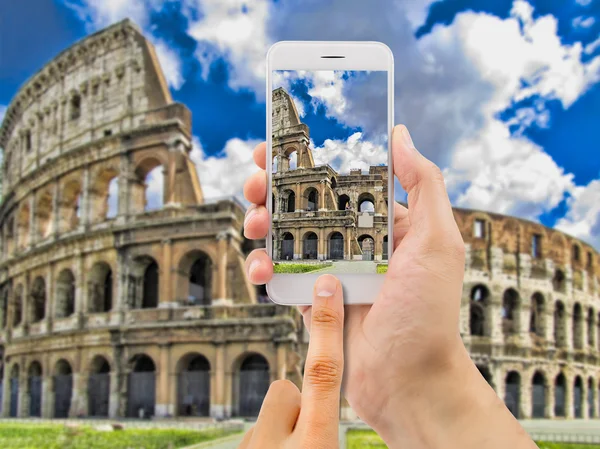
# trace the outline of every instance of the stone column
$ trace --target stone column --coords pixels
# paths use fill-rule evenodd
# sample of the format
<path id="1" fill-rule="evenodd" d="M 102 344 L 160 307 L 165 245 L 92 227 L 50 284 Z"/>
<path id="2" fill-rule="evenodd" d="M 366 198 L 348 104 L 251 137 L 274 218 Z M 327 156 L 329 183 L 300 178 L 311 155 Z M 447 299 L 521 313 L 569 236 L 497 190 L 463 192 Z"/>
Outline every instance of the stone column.
<path id="1" fill-rule="evenodd" d="M 320 206 L 317 210 L 323 210 L 323 211 L 327 210 L 325 200 L 326 180 L 320 180 Z"/>
<path id="2" fill-rule="evenodd" d="M 211 374 L 211 397 L 210 416 L 214 418 L 223 418 L 231 415 L 231 409 L 226 406 L 225 375 L 225 344 L 219 341 L 216 345 L 215 355 L 216 355 L 215 367 Z"/>
<path id="3" fill-rule="evenodd" d="M 46 287 L 46 300 L 45 309 L 46 333 L 51 333 L 53 327 L 54 315 L 55 307 L 54 309 L 55 285 L 54 274 L 55 268 L 53 262 L 49 266 L 48 271 L 45 277 Z"/>
<path id="4" fill-rule="evenodd" d="M 218 256 L 217 263 L 217 282 L 216 297 L 213 302 L 215 304 L 231 304 L 231 300 L 228 296 L 227 285 L 227 276 L 228 254 L 230 234 L 226 231 L 218 232 L 217 239 L 217 252 Z"/>
<path id="5" fill-rule="evenodd" d="M 325 237 L 325 233 L 324 228 L 319 228 L 319 237 L 318 254 L 318 258 L 319 260 L 323 260 L 327 259 L 327 243 Z"/>
<path id="6" fill-rule="evenodd" d="M 172 263 L 172 240 L 168 239 L 162 240 L 162 261 L 160 265 L 161 271 L 159 278 L 160 288 L 159 307 L 164 304 L 173 302 L 175 299 L 171 293 L 172 287 L 172 274 L 173 270 Z"/>
<path id="7" fill-rule="evenodd" d="M 23 418 L 28 417 L 29 413 L 29 391 L 27 365 L 23 356 L 20 363 L 19 380 L 18 405 L 17 416 Z"/>
<path id="8" fill-rule="evenodd" d="M 131 183 L 130 176 L 130 165 L 129 156 L 126 154 L 122 154 L 120 161 L 120 173 L 118 177 L 118 218 L 122 221 L 126 221 L 130 211 L 130 192 L 131 188 L 130 183 Z"/>
<path id="9" fill-rule="evenodd" d="M 110 383 L 109 406 L 109 418 L 114 419 L 120 417 L 124 417 L 126 413 L 125 403 L 126 399 L 125 395 L 121 396 L 120 385 L 121 377 L 123 377 L 123 383 L 126 385 L 127 381 L 127 375 L 114 370 L 110 372 Z M 126 386 L 124 391 L 126 393 Z"/>
<path id="10" fill-rule="evenodd" d="M 69 411 L 69 418 L 76 418 L 79 416 L 86 416 L 89 414 L 88 405 L 87 387 L 88 381 L 88 376 L 87 371 L 80 370 L 79 372 L 73 372 L 72 376 L 73 380 L 73 385 L 71 403 Z"/>
<path id="11" fill-rule="evenodd" d="M 86 165 L 83 170 L 82 189 L 81 193 L 80 210 L 80 226 L 84 228 L 84 229 L 88 227 L 90 223 L 90 172 L 89 167 L 90 166 Z"/>
<path id="12" fill-rule="evenodd" d="M 117 255 L 117 263 L 116 272 L 113 278 L 117 281 L 116 290 L 116 294 L 113 303 L 113 311 L 117 311 L 119 314 L 119 324 L 123 321 L 125 312 L 127 309 L 128 300 L 127 296 L 129 293 L 128 288 L 129 266 L 125 250 L 119 248 Z"/>
<path id="13" fill-rule="evenodd" d="M 531 347 L 531 336 L 529 332 L 531 313 L 531 305 L 530 301 L 526 302 L 524 298 L 520 298 L 519 325 L 519 338 L 523 346 L 527 347 Z"/>
<path id="14" fill-rule="evenodd" d="M 565 315 L 564 319 L 565 323 L 565 328 L 564 332 L 566 340 L 565 348 L 571 352 L 574 348 L 573 321 L 572 307 L 569 307 L 567 301 L 563 302 L 565 306 Z"/>
<path id="15" fill-rule="evenodd" d="M 300 184 L 301 183 L 297 182 L 295 187 L 296 193 L 295 191 L 296 199 L 296 211 L 302 210 L 304 209 L 303 198 L 301 194 Z"/>
<path id="16" fill-rule="evenodd" d="M 300 228 L 298 228 L 293 232 L 295 232 L 294 247 L 294 259 L 302 259 L 302 237 L 301 233 Z"/>
<path id="17" fill-rule="evenodd" d="M 485 318 L 489 318 L 490 324 L 490 334 L 493 344 L 502 344 L 504 338 L 502 326 L 502 292 L 497 291 L 497 288 L 492 288 L 489 299 L 490 303 L 487 309 L 489 309 L 489 315 Z"/>
<path id="18" fill-rule="evenodd" d="M 174 405 L 171 400 L 170 395 L 169 375 L 170 373 L 170 361 L 171 343 L 159 344 L 160 350 L 160 358 L 159 367 L 157 375 L 155 416 L 161 418 L 162 417 L 173 416 L 174 412 Z"/>
<path id="19" fill-rule="evenodd" d="M 588 399 L 587 394 L 588 396 L 588 384 L 586 379 L 582 376 L 582 418 L 584 419 L 588 419 L 589 417 L 589 412 L 588 407 L 589 409 Z"/>
<path id="20" fill-rule="evenodd" d="M 546 378 L 546 383 L 544 388 L 545 394 L 545 400 L 546 398 L 545 405 L 544 416 L 549 419 L 554 418 L 555 399 L 554 392 L 554 378 Z"/>
<path id="21" fill-rule="evenodd" d="M 5 364 L 5 367 L 3 375 L 2 392 L 2 402 L 0 405 L 1 410 L 0 411 L 0 417 L 8 417 L 10 408 L 10 371 L 12 370 L 12 366 Z"/>
<path id="22" fill-rule="evenodd" d="M 51 419 L 53 416 L 53 405 L 52 380 L 53 382 L 52 374 L 52 370 L 49 364 L 49 354 L 47 354 L 45 358 L 46 358 L 45 369 L 42 376 L 42 386 L 41 409 L 41 417 L 47 419 Z"/>
<path id="23" fill-rule="evenodd" d="M 352 228 L 348 227 L 347 229 L 346 227 L 346 245 L 347 249 L 346 250 L 346 254 L 344 254 L 344 259 L 347 260 L 352 260 Z"/>
<path id="24" fill-rule="evenodd" d="M 34 246 L 37 241 L 37 225 L 36 196 L 36 192 L 37 191 L 33 190 L 29 199 L 30 206 L 29 229 L 29 238 L 28 247 Z"/>
<path id="25" fill-rule="evenodd" d="M 519 419 L 530 419 L 532 415 L 532 384 L 531 380 L 532 376 L 529 372 L 526 371 L 521 374 L 520 385 L 520 401 L 519 399 L 520 406 L 519 415 Z"/>
<path id="26" fill-rule="evenodd" d="M 565 373 L 566 382 L 565 389 L 565 398 L 566 418 L 570 419 L 574 419 L 574 390 L 573 385 L 574 381 L 574 377 Z"/>
<path id="27" fill-rule="evenodd" d="M 60 217 L 61 213 L 60 206 L 60 188 L 58 178 L 54 182 L 52 203 L 53 201 L 52 214 L 52 229 L 55 239 L 61 231 L 60 226 Z"/>

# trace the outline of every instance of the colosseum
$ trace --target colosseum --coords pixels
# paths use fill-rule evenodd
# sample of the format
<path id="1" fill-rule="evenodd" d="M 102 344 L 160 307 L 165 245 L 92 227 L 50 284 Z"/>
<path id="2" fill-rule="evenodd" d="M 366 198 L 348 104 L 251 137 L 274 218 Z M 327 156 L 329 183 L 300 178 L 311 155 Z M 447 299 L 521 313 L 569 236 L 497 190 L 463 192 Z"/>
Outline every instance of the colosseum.
<path id="1" fill-rule="evenodd" d="M 4 149 L 2 202 L 0 208 L 0 402 L 1 417 L 89 417 L 130 418 L 207 416 L 216 417 L 255 416 L 270 381 L 285 377 L 300 385 L 308 338 L 296 310 L 266 303 L 264 290 L 251 287 L 243 268 L 244 257 L 254 245 L 243 238 L 244 206 L 234 200 L 204 201 L 200 178 L 191 160 L 191 114 L 184 105 L 173 102 L 152 46 L 128 19 L 85 38 L 56 57 L 22 86 L 13 99 L 0 129 L 0 147 Z M 592 418 L 600 415 L 600 256 L 590 245 L 539 224 L 490 213 L 455 209 L 455 215 L 467 248 L 460 332 L 480 372 L 518 418 Z M 149 175 L 157 171 L 164 179 L 160 207 L 149 202 Z M 313 211 L 294 210 L 298 215 L 339 209 L 339 197 Z M 342 403 L 343 418 L 354 418 L 350 409 Z"/>

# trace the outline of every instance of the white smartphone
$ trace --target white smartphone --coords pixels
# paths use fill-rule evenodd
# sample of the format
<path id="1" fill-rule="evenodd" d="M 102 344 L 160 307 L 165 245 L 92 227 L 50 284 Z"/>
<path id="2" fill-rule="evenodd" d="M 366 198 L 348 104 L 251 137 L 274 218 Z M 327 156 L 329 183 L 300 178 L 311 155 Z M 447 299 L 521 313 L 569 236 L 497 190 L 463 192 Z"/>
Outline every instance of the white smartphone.
<path id="1" fill-rule="evenodd" d="M 386 45 L 376 42 L 278 42 L 270 48 L 267 57 L 267 172 L 269 176 L 267 203 L 271 221 L 267 242 L 267 251 L 273 259 L 275 275 L 267 285 L 267 293 L 274 302 L 287 305 L 312 304 L 314 282 L 320 274 L 330 273 L 338 277 L 343 284 L 345 304 L 373 303 L 380 289 L 393 248 L 394 180 L 392 171 L 391 134 L 393 123 L 394 74 L 392 52 Z"/>

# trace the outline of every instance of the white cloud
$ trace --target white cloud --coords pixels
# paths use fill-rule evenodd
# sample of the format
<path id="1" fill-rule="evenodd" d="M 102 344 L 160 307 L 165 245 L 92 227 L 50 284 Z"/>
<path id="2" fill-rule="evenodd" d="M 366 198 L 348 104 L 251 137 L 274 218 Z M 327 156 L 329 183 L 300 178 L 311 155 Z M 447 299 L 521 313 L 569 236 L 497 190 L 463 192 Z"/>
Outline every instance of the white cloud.
<path id="1" fill-rule="evenodd" d="M 596 40 L 586 45 L 584 51 L 586 54 L 590 54 L 594 53 L 596 49 L 600 47 L 600 35 Z"/>
<path id="2" fill-rule="evenodd" d="M 146 186 L 145 196 L 146 202 L 145 210 L 153 210 L 160 209 L 163 205 L 164 180 L 163 167 L 160 165 L 150 171 L 147 175 L 145 180 Z"/>
<path id="3" fill-rule="evenodd" d="M 316 147 L 311 143 L 314 160 L 316 165 L 328 164 L 340 174 L 348 174 L 351 169 L 360 169 L 367 172 L 370 166 L 377 165 L 387 164 L 388 160 L 388 156 L 387 147 L 363 140 L 361 131 L 352 135 L 346 140 L 336 140 L 326 139 L 321 147 Z"/>
<path id="4" fill-rule="evenodd" d="M 109 186 L 109 194 L 107 200 L 108 207 L 107 214 L 107 218 L 113 218 L 117 216 L 118 210 L 118 189 L 119 191 L 118 177 L 115 177 L 110 181 Z"/>
<path id="5" fill-rule="evenodd" d="M 590 182 L 587 186 L 580 186 L 574 189 L 571 196 L 568 200 L 569 211 L 565 217 L 558 221 L 556 228 L 581 239 L 591 244 L 600 249 L 600 180 L 595 180 Z"/>
<path id="6" fill-rule="evenodd" d="M 234 138 L 227 141 L 223 150 L 220 155 L 206 157 L 198 137 L 193 138 L 193 148 L 190 156 L 196 167 L 205 198 L 213 198 L 229 196 L 235 196 L 242 197 L 243 185 L 246 179 L 252 174 L 259 170 L 254 162 L 252 154 L 254 147 L 260 142 L 256 140 L 249 140 L 245 141 L 238 138 Z"/>
<path id="7" fill-rule="evenodd" d="M 582 6 L 589 6 L 587 5 L 591 4 L 592 0 L 576 0 L 576 4 L 577 3 Z"/>
<path id="8" fill-rule="evenodd" d="M 581 28 L 585 29 L 589 28 L 594 25 L 596 19 L 592 16 L 585 17 L 583 16 L 578 16 L 572 20 L 572 24 L 573 28 Z"/>
<path id="9" fill-rule="evenodd" d="M 177 90 L 181 87 L 184 81 L 182 73 L 182 62 L 177 52 L 173 49 L 163 40 L 153 35 L 150 26 L 150 16 L 153 11 L 161 11 L 164 2 L 157 0 L 82 0 L 77 3 L 69 0 L 65 0 L 65 5 L 72 9 L 84 23 L 88 32 L 94 32 L 126 18 L 133 20 L 144 32 L 150 41 L 155 47 L 158 58 L 169 86 Z"/>

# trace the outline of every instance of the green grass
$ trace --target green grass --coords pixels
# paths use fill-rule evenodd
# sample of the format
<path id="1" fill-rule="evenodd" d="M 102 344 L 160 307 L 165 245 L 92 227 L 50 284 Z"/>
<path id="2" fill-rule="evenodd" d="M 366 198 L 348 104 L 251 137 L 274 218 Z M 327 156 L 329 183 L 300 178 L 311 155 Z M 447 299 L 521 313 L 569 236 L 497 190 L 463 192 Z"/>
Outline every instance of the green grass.
<path id="1" fill-rule="evenodd" d="M 175 429 L 128 429 L 109 432 L 96 431 L 89 427 L 68 428 L 61 425 L 0 423 L 0 448 L 5 449 L 175 449 L 211 440 L 231 434 L 231 431 L 217 430 L 210 430 L 202 431 Z"/>
<path id="2" fill-rule="evenodd" d="M 331 265 L 331 263 L 315 264 L 288 263 L 274 264 L 274 273 L 305 273 L 321 269 L 327 267 Z"/>
<path id="3" fill-rule="evenodd" d="M 383 274 L 387 272 L 388 270 L 388 265 L 386 264 L 378 264 L 377 267 L 377 273 L 379 274 Z"/>
<path id="4" fill-rule="evenodd" d="M 387 447 L 376 433 L 371 430 L 366 430 L 352 429 L 347 432 L 346 437 L 347 445 L 346 449 L 365 449 L 370 448 L 377 449 L 383 449 Z M 540 449 L 600 449 L 600 446 L 596 445 L 573 444 L 559 443 L 552 443 L 538 442 L 537 444 Z"/>

